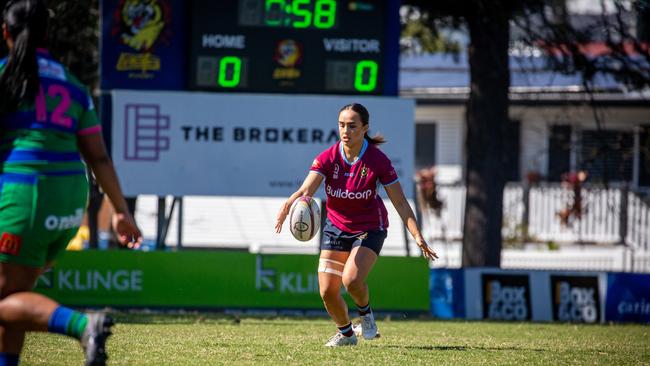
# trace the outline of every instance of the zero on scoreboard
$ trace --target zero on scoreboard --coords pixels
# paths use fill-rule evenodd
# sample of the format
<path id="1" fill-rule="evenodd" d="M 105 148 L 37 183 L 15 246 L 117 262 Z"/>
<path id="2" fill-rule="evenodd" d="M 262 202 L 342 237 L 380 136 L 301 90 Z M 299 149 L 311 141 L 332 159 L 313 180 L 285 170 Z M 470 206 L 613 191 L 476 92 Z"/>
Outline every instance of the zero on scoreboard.
<path id="1" fill-rule="evenodd" d="M 194 90 L 249 92 L 380 95 L 397 95 L 397 65 L 399 30 L 399 0 L 377 1 L 319 0 L 192 0 L 191 12 L 189 87 Z"/>

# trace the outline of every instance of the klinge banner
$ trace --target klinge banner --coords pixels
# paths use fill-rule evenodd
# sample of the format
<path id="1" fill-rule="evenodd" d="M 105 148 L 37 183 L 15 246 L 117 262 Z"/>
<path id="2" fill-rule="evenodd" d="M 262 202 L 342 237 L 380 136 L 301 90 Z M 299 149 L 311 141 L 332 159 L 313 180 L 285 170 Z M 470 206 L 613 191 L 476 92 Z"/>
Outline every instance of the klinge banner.
<path id="1" fill-rule="evenodd" d="M 142 252 L 112 251 L 66 252 L 51 270 L 41 276 L 37 284 L 36 291 L 51 297 L 61 303 L 71 306 L 110 306 L 132 308 L 194 308 L 217 309 L 235 308 L 248 309 L 307 309 L 319 310 L 323 307 L 319 292 L 317 275 L 318 257 L 306 255 L 258 255 L 241 252 L 222 251 Z M 426 312 L 428 308 L 428 267 L 423 258 L 381 257 L 369 277 L 368 282 L 371 289 L 373 308 L 379 311 L 403 311 Z M 349 305 L 353 306 L 349 296 L 344 295 Z"/>

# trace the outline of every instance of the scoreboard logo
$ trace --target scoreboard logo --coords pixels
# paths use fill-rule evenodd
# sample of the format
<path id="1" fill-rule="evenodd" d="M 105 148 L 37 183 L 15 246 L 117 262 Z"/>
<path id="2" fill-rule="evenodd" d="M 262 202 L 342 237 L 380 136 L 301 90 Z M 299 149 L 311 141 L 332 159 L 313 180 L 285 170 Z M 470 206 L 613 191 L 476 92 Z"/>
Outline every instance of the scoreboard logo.
<path id="1" fill-rule="evenodd" d="M 514 320 L 519 321 L 531 319 L 531 308 L 529 279 L 528 275 L 512 275 L 482 274 L 483 303 L 483 310 L 484 318 L 496 320 Z"/>
<path id="2" fill-rule="evenodd" d="M 171 23 L 171 8 L 166 0 L 121 0 L 120 4 L 113 14 L 113 26 L 111 35 L 119 39 L 121 43 L 136 51 L 137 53 L 121 52 L 115 68 L 119 71 L 141 71 L 141 78 L 147 78 L 147 75 L 152 76 L 146 71 L 158 71 L 161 67 L 161 61 L 159 57 L 152 54 L 152 50 L 159 41 L 168 42 L 169 36 L 165 30 Z"/>
<path id="3" fill-rule="evenodd" d="M 302 61 L 303 49 L 302 45 L 297 41 L 290 39 L 286 39 L 278 42 L 275 51 L 274 60 L 281 66 L 274 69 L 273 75 L 273 79 L 277 80 L 279 79 L 290 80 L 299 78 L 301 75 L 301 71 L 296 66 L 300 65 Z"/>
<path id="4" fill-rule="evenodd" d="M 551 283 L 553 303 L 553 314 L 554 320 L 576 322 L 595 323 L 600 320 L 600 306 L 598 286 L 598 278 L 595 276 L 551 276 Z"/>

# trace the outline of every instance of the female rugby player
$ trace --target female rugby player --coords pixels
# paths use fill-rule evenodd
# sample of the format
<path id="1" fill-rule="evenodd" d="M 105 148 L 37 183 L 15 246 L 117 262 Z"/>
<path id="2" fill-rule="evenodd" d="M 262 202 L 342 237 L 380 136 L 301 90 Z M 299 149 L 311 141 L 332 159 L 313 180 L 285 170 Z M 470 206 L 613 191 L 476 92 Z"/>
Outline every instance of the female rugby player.
<path id="1" fill-rule="evenodd" d="M 382 136 L 369 137 L 369 113 L 363 105 L 354 103 L 344 106 L 339 113 L 338 122 L 340 141 L 321 153 L 314 161 L 308 174 L 300 189 L 290 196 L 277 215 L 275 230 L 279 233 L 294 201 L 301 196 L 313 196 L 321 183 L 325 181 L 327 216 L 324 228 L 318 270 L 320 293 L 326 309 L 339 330 L 325 345 L 330 346 L 356 345 L 357 341 L 356 333 L 367 339 L 374 339 L 378 333 L 371 307 L 366 279 L 377 259 L 387 234 L 386 230 L 388 226 L 387 211 L 380 196 L 376 192 L 377 182 L 381 183 L 395 208 L 411 234 L 427 259 L 434 260 L 438 257 L 429 247 L 421 234 L 412 210 L 404 195 L 396 173 L 389 159 L 377 146 L 385 142 Z M 339 292 L 342 283 L 357 306 L 361 321 L 360 326 L 353 327 L 348 316 L 348 308 Z"/>
<path id="2" fill-rule="evenodd" d="M 61 306 L 47 297 L 31 292 L 39 275 L 66 247 L 79 228 L 87 200 L 88 183 L 81 157 L 92 170 L 101 186 L 108 195 L 116 211 L 112 222 L 122 244 L 137 245 L 143 238 L 128 210 L 111 161 L 107 154 L 92 100 L 85 87 L 48 53 L 44 46 L 49 13 L 41 0 L 12 0 L 7 2 L 3 12 L 2 35 L 9 49 L 8 59 L 0 61 L 0 314 L 0 365 L 18 365 L 26 331 L 43 331 L 62 334 L 79 339 L 85 353 L 87 365 L 105 365 L 105 340 L 110 333 L 111 319 L 103 313 L 86 314 Z"/>

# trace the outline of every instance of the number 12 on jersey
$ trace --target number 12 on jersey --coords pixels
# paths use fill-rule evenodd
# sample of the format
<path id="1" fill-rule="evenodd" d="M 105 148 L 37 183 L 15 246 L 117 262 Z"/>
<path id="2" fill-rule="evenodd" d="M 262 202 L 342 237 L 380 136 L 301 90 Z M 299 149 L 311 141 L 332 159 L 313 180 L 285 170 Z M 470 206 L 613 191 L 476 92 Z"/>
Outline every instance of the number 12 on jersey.
<path id="1" fill-rule="evenodd" d="M 58 99 L 58 102 L 50 116 L 49 122 L 55 125 L 66 128 L 72 128 L 72 118 L 65 115 L 71 105 L 71 99 L 69 90 L 64 86 L 56 84 L 52 84 L 47 87 L 47 96 L 54 100 Z M 43 123 L 48 122 L 47 103 L 43 85 L 39 86 L 39 92 L 35 100 L 35 104 L 36 120 Z"/>

